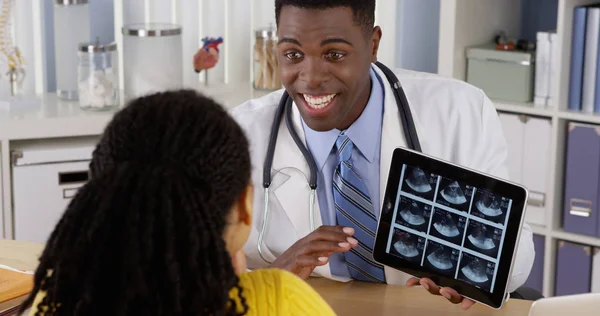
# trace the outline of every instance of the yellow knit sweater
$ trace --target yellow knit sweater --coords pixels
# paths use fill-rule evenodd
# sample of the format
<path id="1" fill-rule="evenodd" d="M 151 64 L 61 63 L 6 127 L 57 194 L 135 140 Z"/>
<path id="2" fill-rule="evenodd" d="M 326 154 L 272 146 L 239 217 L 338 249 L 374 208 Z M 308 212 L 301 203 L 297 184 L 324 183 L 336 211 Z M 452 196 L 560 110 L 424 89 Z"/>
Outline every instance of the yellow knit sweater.
<path id="1" fill-rule="evenodd" d="M 290 315 L 288 316 L 320 315 L 327 316 L 332 315 L 336 315 L 331 308 L 313 288 L 297 276 L 287 271 L 276 269 L 263 269 L 245 273 L 239 276 L 240 280 L 239 284 L 242 288 L 248 311 L 246 315 L 250 316 L 259 315 Z M 36 314 L 38 305 L 46 294 L 40 290 L 34 301 L 30 314 L 32 316 Z M 242 312 L 241 307 L 238 290 L 234 288 L 230 292 L 230 297 L 238 302 L 238 312 Z"/>
<path id="2" fill-rule="evenodd" d="M 240 285 L 243 289 L 243 294 L 246 299 L 248 307 L 248 312 L 246 315 L 284 315 L 294 316 L 309 315 L 321 315 L 326 316 L 335 314 L 331 308 L 316 291 L 300 278 L 293 274 L 283 270 L 273 269 L 264 269 L 245 273 L 240 276 Z M 232 290 L 229 295 L 234 298 L 238 298 L 237 291 Z"/>

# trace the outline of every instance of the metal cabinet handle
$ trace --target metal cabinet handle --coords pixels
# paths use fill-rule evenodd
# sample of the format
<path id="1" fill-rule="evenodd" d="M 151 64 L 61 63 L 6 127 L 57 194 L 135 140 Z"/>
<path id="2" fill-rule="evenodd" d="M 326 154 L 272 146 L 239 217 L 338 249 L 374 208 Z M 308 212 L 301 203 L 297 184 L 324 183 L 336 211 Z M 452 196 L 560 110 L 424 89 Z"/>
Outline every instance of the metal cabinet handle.
<path id="1" fill-rule="evenodd" d="M 529 197 L 527 203 L 528 205 L 538 207 L 545 207 L 546 194 L 541 192 L 533 191 L 529 191 Z"/>
<path id="2" fill-rule="evenodd" d="M 575 216 L 586 217 L 590 217 L 592 212 L 592 202 L 588 200 L 576 199 L 570 199 L 570 205 L 569 214 Z"/>
<path id="3" fill-rule="evenodd" d="M 79 189 L 79 188 L 80 187 L 76 188 L 63 189 L 63 199 L 69 199 L 74 198 L 76 194 Z"/>

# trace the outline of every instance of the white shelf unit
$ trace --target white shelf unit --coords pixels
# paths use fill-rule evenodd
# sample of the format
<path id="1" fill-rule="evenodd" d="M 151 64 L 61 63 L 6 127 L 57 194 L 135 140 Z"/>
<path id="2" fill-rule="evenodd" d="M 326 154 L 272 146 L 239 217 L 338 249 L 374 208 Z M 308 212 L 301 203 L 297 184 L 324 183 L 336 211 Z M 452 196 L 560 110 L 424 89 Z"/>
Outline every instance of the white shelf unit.
<path id="1" fill-rule="evenodd" d="M 267 92 L 254 90 L 251 85 L 252 75 L 255 29 L 275 25 L 274 0 L 103 0 L 105 5 L 98 11 L 102 3 L 97 0 L 94 14 L 101 12 L 106 13 L 108 8 L 112 8 L 113 16 L 114 25 L 94 25 L 104 37 L 109 29 L 114 30 L 114 39 L 117 44 L 122 65 L 122 48 L 123 38 L 121 32 L 123 25 L 134 23 L 174 23 L 182 26 L 184 85 L 188 88 L 196 89 L 214 97 L 228 107 L 235 106 L 249 99 L 261 96 Z M 53 25 L 45 20 L 51 12 L 52 0 L 39 1 L 24 0 L 17 1 L 13 23 L 15 30 L 13 39 L 28 62 L 26 71 L 29 75 L 25 77 L 23 92 L 29 96 L 38 96 L 41 106 L 22 109 L 0 107 L 0 238 L 14 238 L 13 205 L 11 170 L 11 149 L 20 142 L 27 140 L 42 140 L 53 143 L 57 138 L 76 138 L 100 135 L 115 112 L 90 113 L 80 110 L 77 103 L 58 100 L 53 93 L 48 93 L 53 74 L 50 70 L 52 61 L 47 58 L 47 52 L 54 49 L 48 34 Z M 376 12 L 376 23 L 386 30 L 386 41 L 381 43 L 379 60 L 389 65 L 395 65 L 395 53 L 397 24 L 396 20 L 398 0 L 384 0 L 387 4 L 378 6 Z M 213 69 L 208 70 L 208 82 L 203 74 L 197 75 L 192 68 L 193 56 L 202 45 L 202 37 L 221 37 L 225 40 L 221 48 L 221 60 Z M 0 85 L 0 91 L 7 91 L 6 87 L 2 87 L 3 81 Z M 123 83 L 122 66 L 119 83 Z"/>
<path id="2" fill-rule="evenodd" d="M 567 131 L 567 123 L 573 121 L 600 125 L 600 115 L 569 111 L 567 105 L 569 89 L 573 10 L 576 6 L 599 3 L 600 0 L 558 0 L 557 25 L 556 31 L 559 39 L 558 66 L 558 74 L 555 81 L 551 83 L 551 89 L 558 92 L 554 103 L 547 106 L 541 106 L 530 103 L 516 103 L 494 100 L 497 111 L 545 118 L 551 121 L 552 126 L 551 135 L 549 179 L 550 184 L 546 195 L 551 204 L 545 226 L 531 225 L 534 233 L 545 237 L 544 262 L 543 296 L 554 296 L 557 241 L 561 240 L 593 246 L 600 247 L 600 238 L 592 237 L 565 232 L 562 228 L 565 144 Z M 465 81 L 467 63 L 466 54 L 466 47 L 484 44 L 491 41 L 498 31 L 503 30 L 510 34 L 518 34 L 518 20 L 521 2 L 531 0 L 443 0 L 440 6 L 440 27 L 438 73 Z"/>

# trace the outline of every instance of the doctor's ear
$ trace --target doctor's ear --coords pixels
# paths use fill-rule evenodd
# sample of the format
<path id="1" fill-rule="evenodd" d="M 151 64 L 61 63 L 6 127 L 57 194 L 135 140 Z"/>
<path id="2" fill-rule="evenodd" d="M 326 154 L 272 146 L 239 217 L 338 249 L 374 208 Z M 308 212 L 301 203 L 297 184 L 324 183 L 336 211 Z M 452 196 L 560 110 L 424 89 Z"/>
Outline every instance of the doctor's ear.
<path id="1" fill-rule="evenodd" d="M 382 37 L 382 31 L 380 27 L 376 25 L 373 29 L 370 40 L 370 43 L 372 47 L 371 57 L 372 63 L 377 62 L 377 56 L 381 39 Z"/>

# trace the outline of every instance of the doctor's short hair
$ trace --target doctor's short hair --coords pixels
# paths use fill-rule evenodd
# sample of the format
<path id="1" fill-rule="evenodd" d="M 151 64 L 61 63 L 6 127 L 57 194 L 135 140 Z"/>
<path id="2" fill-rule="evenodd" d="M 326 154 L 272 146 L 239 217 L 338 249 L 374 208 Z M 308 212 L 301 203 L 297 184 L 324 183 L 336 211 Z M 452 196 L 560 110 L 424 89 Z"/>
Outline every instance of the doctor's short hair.
<path id="1" fill-rule="evenodd" d="M 112 118 L 94 151 L 90 168 L 91 177 L 72 200 L 48 240 L 35 273 L 33 292 L 23 306 L 29 306 L 39 291 L 47 293 L 36 307 L 46 315 L 237 315 L 248 308 L 223 237 L 231 209 L 249 184 L 251 168 L 248 142 L 242 129 L 218 103 L 193 91 L 183 90 L 153 94 L 133 100 Z M 238 295 L 238 299 L 229 298 L 230 290 Z"/>
<path id="2" fill-rule="evenodd" d="M 340 7 L 347 7 L 352 9 L 356 25 L 362 26 L 366 34 L 370 35 L 375 23 L 375 14 L 376 0 L 275 0 L 275 8 L 276 24 L 279 25 L 281 9 L 285 6 L 293 6 L 298 8 L 307 9 L 322 10 Z"/>

